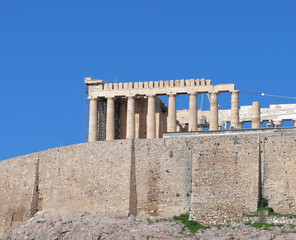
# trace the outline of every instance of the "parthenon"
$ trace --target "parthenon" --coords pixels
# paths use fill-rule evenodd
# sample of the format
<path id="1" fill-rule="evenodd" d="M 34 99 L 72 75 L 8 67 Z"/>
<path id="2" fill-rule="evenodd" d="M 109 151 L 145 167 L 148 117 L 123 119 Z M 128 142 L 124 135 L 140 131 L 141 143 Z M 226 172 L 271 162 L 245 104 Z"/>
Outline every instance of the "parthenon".
<path id="1" fill-rule="evenodd" d="M 179 94 L 189 94 L 189 127 L 190 131 L 197 131 L 197 95 L 200 93 L 209 93 L 211 97 L 210 110 L 210 130 L 218 130 L 218 94 L 225 92 L 231 92 L 231 126 L 234 128 L 239 128 L 239 91 L 235 89 L 234 84 L 228 84 L 212 85 L 211 80 L 201 79 L 195 79 L 162 81 L 115 83 L 104 84 L 103 80 L 99 80 L 91 78 L 85 78 L 85 82 L 89 88 L 88 92 L 90 101 L 89 118 L 89 141 L 97 141 L 100 134 L 98 128 L 100 120 L 98 110 L 103 103 L 106 102 L 106 108 L 105 139 L 110 140 L 115 139 L 117 134 L 121 138 L 125 138 L 132 139 L 136 137 L 140 138 L 140 134 L 136 134 L 146 129 L 146 134 L 142 138 L 150 138 L 161 137 L 163 132 L 176 132 L 177 125 L 176 102 L 176 96 Z M 157 96 L 168 95 L 168 106 L 167 108 Z M 116 114 L 118 119 L 116 124 Z M 116 125 L 119 125 L 116 130 Z"/>
<path id="2" fill-rule="evenodd" d="M 212 85 L 211 80 L 205 79 L 196 79 L 141 82 L 109 83 L 104 83 L 104 81 L 87 77 L 84 80 L 88 87 L 89 111 L 89 126 L 88 141 L 121 139 L 148 138 L 161 138 L 164 132 L 202 131 L 207 127 L 211 131 L 223 129 L 223 125 L 229 124 L 231 129 L 238 129 L 242 128 L 245 122 L 252 122 L 252 128 L 261 128 L 262 122 L 267 121 L 269 126 L 276 127 L 280 127 L 283 120 L 291 120 L 296 121 L 296 114 L 294 104 L 276 105 L 272 105 L 271 108 L 261 109 L 259 102 L 253 102 L 251 106 L 239 106 L 239 97 L 240 91 L 236 89 L 234 84 L 226 84 Z M 227 92 L 231 93 L 231 110 L 223 110 L 219 109 L 218 100 L 218 94 Z M 197 109 L 197 96 L 204 93 L 210 94 L 210 111 L 202 111 Z M 176 110 L 176 97 L 180 94 L 185 94 L 189 95 L 189 110 Z M 158 97 L 162 95 L 168 95 L 168 106 Z"/>

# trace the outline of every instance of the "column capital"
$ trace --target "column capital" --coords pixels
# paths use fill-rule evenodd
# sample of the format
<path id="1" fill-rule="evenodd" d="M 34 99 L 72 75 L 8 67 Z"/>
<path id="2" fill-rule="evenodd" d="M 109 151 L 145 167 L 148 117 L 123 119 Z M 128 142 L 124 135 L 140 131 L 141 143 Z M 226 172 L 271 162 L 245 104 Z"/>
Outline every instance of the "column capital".
<path id="1" fill-rule="evenodd" d="M 126 96 L 126 98 L 135 98 L 137 96 L 133 95 L 130 95 Z"/>
<path id="2" fill-rule="evenodd" d="M 198 93 L 199 92 L 193 91 L 191 92 L 187 92 L 188 95 L 196 95 L 197 97 Z"/>
<path id="3" fill-rule="evenodd" d="M 177 96 L 179 94 L 175 93 L 168 93 L 165 95 L 170 96 Z"/>
<path id="4" fill-rule="evenodd" d="M 98 98 L 97 97 L 93 97 L 89 96 L 88 99 L 88 100 L 92 100 L 93 102 L 93 100 L 98 101 Z"/>
<path id="5" fill-rule="evenodd" d="M 215 95 L 219 95 L 221 93 L 218 91 L 209 91 L 211 92 L 207 92 L 212 95 L 212 94 Z"/>
<path id="6" fill-rule="evenodd" d="M 234 93 L 239 94 L 240 92 L 240 90 L 233 90 L 229 92 L 232 94 Z"/>

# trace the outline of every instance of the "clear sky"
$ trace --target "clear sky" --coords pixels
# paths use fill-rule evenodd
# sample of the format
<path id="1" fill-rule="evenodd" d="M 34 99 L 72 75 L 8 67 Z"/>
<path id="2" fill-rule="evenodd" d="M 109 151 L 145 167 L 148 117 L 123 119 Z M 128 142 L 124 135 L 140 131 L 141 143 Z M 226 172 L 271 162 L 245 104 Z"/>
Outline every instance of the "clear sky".
<path id="1" fill-rule="evenodd" d="M 193 78 L 204 78 L 211 79 L 213 84 L 234 83 L 241 90 L 296 97 L 296 0 L 174 0 L 100 1 L 50 0 L 44 1 L 13 0 L 0 2 L 0 77 L 1 81 L 0 100 L 0 160 L 54 147 L 84 142 L 84 77 L 88 76 L 100 79 L 113 78 L 116 71 L 118 81 L 151 81 Z M 260 101 L 263 107 L 278 103 L 296 103 L 296 99 L 274 98 L 240 94 L 240 105 L 251 105 L 252 101 Z M 219 97 L 219 104 L 224 108 L 230 107 L 230 96 L 222 93 Z M 188 107 L 187 97 L 178 97 L 178 108 Z"/>

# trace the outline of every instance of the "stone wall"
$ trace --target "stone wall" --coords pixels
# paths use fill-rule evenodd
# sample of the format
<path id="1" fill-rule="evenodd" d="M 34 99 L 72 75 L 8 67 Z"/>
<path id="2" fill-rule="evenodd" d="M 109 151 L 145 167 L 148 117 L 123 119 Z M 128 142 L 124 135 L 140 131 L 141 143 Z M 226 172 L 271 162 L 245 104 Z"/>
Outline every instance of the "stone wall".
<path id="1" fill-rule="evenodd" d="M 1 190 L 0 199 L 1 233 L 6 228 L 16 226 L 31 217 L 31 212 L 35 213 L 38 211 L 51 212 L 58 215 L 63 215 L 67 213 L 78 211 L 84 211 L 117 217 L 127 216 L 129 212 L 130 182 L 130 177 L 131 141 L 112 141 L 112 146 L 108 141 L 81 144 L 58 148 L 6 160 L 0 163 L 0 182 Z M 37 177 L 38 182 L 34 181 Z"/>
<path id="2" fill-rule="evenodd" d="M 243 213 L 256 211 L 258 202 L 259 152 L 258 135 L 241 135 L 229 136 L 212 136 L 193 138 L 190 142 L 192 149 L 193 161 L 192 165 L 193 174 L 192 191 L 191 218 L 203 224 L 220 225 L 225 225 L 239 220 Z"/>
<path id="3" fill-rule="evenodd" d="M 292 131 L 286 133 L 280 132 L 272 134 L 266 134 L 265 136 L 261 136 L 261 149 L 262 155 L 261 159 L 262 163 L 262 194 L 269 201 L 269 206 L 273 208 L 275 212 L 283 214 L 296 214 L 296 187 L 295 183 L 296 175 L 296 133 Z"/>
<path id="4" fill-rule="evenodd" d="M 256 211 L 259 198 L 261 193 L 268 200 L 269 204 L 276 212 L 296 214 L 295 186 L 293 185 L 296 175 L 294 170 L 296 165 L 296 136 L 295 131 L 291 131 L 268 133 L 241 133 L 236 135 L 200 136 L 181 138 L 121 140 L 87 143 L 52 149 L 7 160 L 0 162 L 0 230 L 3 234 L 5 228 L 14 227 L 25 221 L 38 211 L 51 212 L 58 215 L 62 215 L 76 211 L 84 211 L 117 217 L 125 217 L 132 215 L 169 217 L 191 211 L 191 217 L 204 224 L 228 224 L 241 218 L 242 214 Z"/>
<path id="5" fill-rule="evenodd" d="M 60 215 L 75 211 L 87 211 L 100 214 L 118 217 L 128 215 L 129 207 L 130 171 L 130 142 L 114 141 L 111 148 L 110 142 L 97 142 L 89 144 L 81 144 L 72 146 L 53 149 L 39 153 L 40 164 L 39 179 L 39 205 L 38 210 L 48 211 Z"/>
<path id="6" fill-rule="evenodd" d="M 137 190 L 137 213 L 142 216 L 155 215 L 166 217 L 176 215 L 183 213 L 189 212 L 190 203 L 191 175 L 191 153 L 187 147 L 186 141 L 183 139 L 178 140 L 174 139 L 154 139 L 146 140 L 142 139 L 135 142 L 135 155 Z"/>
<path id="7" fill-rule="evenodd" d="M 17 226 L 21 223 L 28 220 L 32 216 L 31 212 L 31 208 L 34 185 L 35 181 L 36 165 L 37 159 L 35 154 L 32 154 L 24 156 L 7 160 L 0 162 L 0 230 L 0 239 L 2 234 L 6 228 L 12 228 Z"/>

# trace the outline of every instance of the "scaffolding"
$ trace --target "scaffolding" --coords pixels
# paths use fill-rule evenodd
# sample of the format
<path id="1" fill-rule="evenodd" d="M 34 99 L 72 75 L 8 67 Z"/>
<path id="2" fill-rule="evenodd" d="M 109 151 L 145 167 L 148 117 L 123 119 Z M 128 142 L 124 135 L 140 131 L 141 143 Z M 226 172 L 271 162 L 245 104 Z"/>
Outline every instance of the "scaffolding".
<path id="1" fill-rule="evenodd" d="M 107 103 L 105 99 L 104 100 L 98 101 L 98 124 L 97 139 L 100 141 L 106 140 L 106 121 Z"/>
<path id="2" fill-rule="evenodd" d="M 98 107 L 97 105 L 98 113 L 98 124 L 97 139 L 100 141 L 106 140 L 106 122 L 107 104 L 106 99 L 100 99 L 100 101 L 98 101 Z M 88 90 L 88 86 L 85 86 L 84 103 L 84 141 L 87 142 L 88 140 L 89 118 L 89 107 Z M 120 104 L 119 100 L 115 100 L 115 138 L 118 139 L 120 138 Z M 115 72 L 114 79 L 114 80 L 110 78 L 104 79 L 105 84 L 106 83 L 114 83 L 117 81 L 116 78 L 116 74 Z"/>

